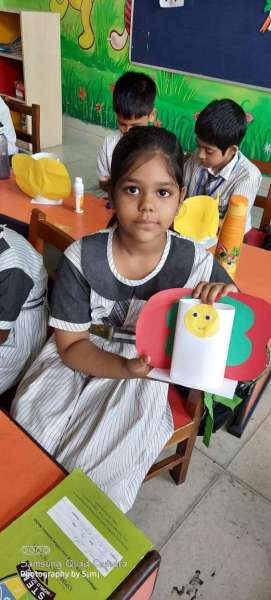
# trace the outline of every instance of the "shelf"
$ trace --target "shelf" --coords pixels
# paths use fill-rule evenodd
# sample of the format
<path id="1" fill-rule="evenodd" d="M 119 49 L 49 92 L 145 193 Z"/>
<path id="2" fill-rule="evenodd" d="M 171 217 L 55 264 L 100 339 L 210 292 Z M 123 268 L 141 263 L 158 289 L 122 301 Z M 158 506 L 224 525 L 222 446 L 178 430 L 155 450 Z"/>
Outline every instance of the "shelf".
<path id="1" fill-rule="evenodd" d="M 3 57 L 14 60 L 22 61 L 23 59 L 22 55 L 20 54 L 14 54 L 3 52 L 0 51 L 0 56 Z"/>
<path id="2" fill-rule="evenodd" d="M 14 101 L 19 102 L 23 104 L 27 104 L 26 103 L 25 99 L 19 98 L 15 96 L 10 95 L 0 91 L 0 95 L 3 99 L 7 98 Z"/>
<path id="3" fill-rule="evenodd" d="M 40 105 L 40 137 L 42 149 L 62 144 L 62 113 L 61 90 L 61 65 L 60 42 L 60 14 L 49 11 L 7 9 L 0 7 L 0 41 L 4 44 L 14 44 L 12 47 L 14 52 L 2 52 L 11 48 L 0 48 L 0 93 L 26 105 L 36 104 Z M 15 93 L 16 82 L 24 83 L 25 99 L 16 98 Z"/>

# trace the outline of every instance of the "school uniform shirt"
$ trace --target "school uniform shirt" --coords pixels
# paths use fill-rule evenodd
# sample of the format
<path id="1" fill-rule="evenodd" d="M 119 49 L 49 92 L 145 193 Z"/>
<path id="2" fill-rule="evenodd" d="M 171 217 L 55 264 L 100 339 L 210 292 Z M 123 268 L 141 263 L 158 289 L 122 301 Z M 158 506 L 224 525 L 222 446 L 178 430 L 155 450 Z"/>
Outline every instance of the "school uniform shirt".
<path id="1" fill-rule="evenodd" d="M 114 149 L 118 142 L 121 138 L 123 134 L 118 130 L 117 130 L 106 137 L 101 148 L 98 152 L 97 157 L 97 174 L 99 181 L 103 178 L 110 177 L 111 172 L 111 168 L 112 156 Z"/>
<path id="2" fill-rule="evenodd" d="M 196 152 L 186 161 L 184 168 L 184 184 L 187 188 L 187 197 L 205 194 L 215 197 L 219 196 L 219 212 L 220 218 L 224 218 L 231 195 L 236 194 L 245 196 L 248 200 L 248 211 L 245 232 L 251 230 L 251 210 L 260 186 L 261 180 L 261 174 L 258 168 L 252 163 L 238 150 L 231 161 L 219 172 L 215 174 L 211 168 L 206 169 L 199 163 Z"/>
<path id="3" fill-rule="evenodd" d="M 17 382 L 22 376 L 30 363 L 37 355 L 46 338 L 47 328 L 47 309 L 45 305 L 45 298 L 47 282 L 47 277 L 42 258 L 30 244 L 20 235 L 4 226 L 0 228 L 0 330 L 9 330 L 9 334 L 4 343 L 0 344 L 0 394 Z"/>
<path id="4" fill-rule="evenodd" d="M 52 336 L 22 381 L 12 405 L 11 414 L 41 445 L 69 470 L 79 467 L 125 512 L 131 508 L 144 477 L 174 431 L 171 411 L 167 401 L 168 383 L 144 379 L 104 379 L 74 371 L 63 363 L 57 351 L 55 340 Z M 156 268 L 141 280 L 130 280 L 117 272 L 112 253 L 112 240 L 115 228 L 111 228 L 76 241 L 66 251 L 55 285 L 52 302 L 50 324 L 55 328 L 66 331 L 87 331 L 91 323 L 99 324 L 108 323 L 126 330 L 134 330 L 140 312 L 146 301 L 156 292 L 173 287 L 193 287 L 202 280 L 208 281 L 231 282 L 230 278 L 213 257 L 199 246 L 168 231 L 164 251 Z M 110 341 L 91 335 L 90 338 L 98 347 L 130 359 L 137 356 L 135 345 L 115 340 Z"/>
<path id="5" fill-rule="evenodd" d="M 18 152 L 18 148 L 16 145 L 16 135 L 14 127 L 9 109 L 4 101 L 0 96 L 0 122 L 4 127 L 4 133 L 7 139 L 8 143 L 8 152 L 10 156 Z"/>

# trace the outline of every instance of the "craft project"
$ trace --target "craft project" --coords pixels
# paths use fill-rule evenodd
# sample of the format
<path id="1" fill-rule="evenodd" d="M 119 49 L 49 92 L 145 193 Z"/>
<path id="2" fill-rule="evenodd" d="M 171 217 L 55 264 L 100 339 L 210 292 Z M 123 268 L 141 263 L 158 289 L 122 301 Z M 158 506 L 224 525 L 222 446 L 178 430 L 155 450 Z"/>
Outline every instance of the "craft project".
<path id="1" fill-rule="evenodd" d="M 174 230 L 183 236 L 193 240 L 194 241 L 202 242 L 211 238 L 215 238 L 218 230 L 219 222 L 219 217 L 218 202 L 216 198 L 204 195 L 187 198 L 181 205 L 178 213 L 174 221 Z"/>
<path id="2" fill-rule="evenodd" d="M 248 381 L 257 378 L 266 366 L 266 347 L 271 336 L 271 306 L 264 300 L 240 293 L 231 294 L 222 298 L 207 312 L 206 305 L 202 305 L 199 312 L 199 303 L 191 299 L 192 289 L 178 288 L 160 292 L 152 297 L 145 305 L 138 320 L 136 332 L 136 342 L 138 353 L 151 356 L 151 363 L 154 368 L 150 373 L 150 377 L 174 383 L 172 376 L 173 357 L 175 340 L 181 340 L 175 336 L 176 326 L 179 327 L 179 313 L 178 309 L 180 299 L 185 299 L 183 311 L 186 321 L 183 320 L 183 334 L 189 333 L 190 352 L 192 348 L 192 359 L 193 367 L 200 368 L 202 361 L 206 360 L 206 369 L 210 375 L 210 381 L 214 382 L 216 377 L 216 356 L 211 357 L 210 348 L 219 333 L 216 328 L 221 328 L 221 320 L 220 311 L 224 312 L 224 317 L 231 314 L 230 308 L 235 309 L 234 319 L 229 346 L 224 366 L 224 378 L 223 385 L 219 388 L 213 385 L 199 388 L 203 390 L 212 392 L 232 398 L 234 393 L 237 381 Z M 188 353 L 187 338 L 182 348 L 180 341 L 176 355 L 179 365 L 181 361 L 179 352 L 183 353 L 183 361 Z M 188 387 L 197 387 L 195 376 Z M 217 322 L 217 316 L 215 310 L 219 316 L 220 326 Z M 205 318 L 207 325 L 201 325 Z M 198 314 L 193 318 L 193 312 Z"/>
<path id="3" fill-rule="evenodd" d="M 181 299 L 179 302 L 170 370 L 170 377 L 172 381 L 188 387 L 193 387 L 199 389 L 216 389 L 221 387 L 223 383 L 226 362 L 229 346 L 235 310 L 232 306 L 216 303 L 212 306 L 203 304 L 198 300 L 188 299 Z"/>
<path id="4" fill-rule="evenodd" d="M 65 198 L 71 193 L 71 183 L 69 175 L 65 165 L 58 160 L 56 156 L 46 153 L 39 153 L 32 156 L 21 154 L 14 155 L 12 159 L 12 166 L 15 176 L 16 182 L 19 188 L 33 199 L 32 203 L 57 205 L 63 203 L 63 198 Z"/>

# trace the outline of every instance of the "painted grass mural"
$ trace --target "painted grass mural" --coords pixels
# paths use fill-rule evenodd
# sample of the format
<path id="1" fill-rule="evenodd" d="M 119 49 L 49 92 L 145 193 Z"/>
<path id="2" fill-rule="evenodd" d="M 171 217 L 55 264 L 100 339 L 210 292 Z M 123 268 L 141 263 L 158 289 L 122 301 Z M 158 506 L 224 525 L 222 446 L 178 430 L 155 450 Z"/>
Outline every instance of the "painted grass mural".
<path id="1" fill-rule="evenodd" d="M 139 70 L 128 62 L 128 46 L 129 40 L 131 0 L 64 0 L 3 0 L 0 5 L 39 10 L 51 10 L 59 12 L 61 17 L 63 111 L 72 116 L 108 127 L 117 127 L 112 107 L 112 91 L 116 80 L 127 69 Z M 242 150 L 248 157 L 271 161 L 271 95 L 267 92 L 250 88 L 151 69 L 141 69 L 154 78 L 158 88 L 157 109 L 157 123 L 176 133 L 187 151 L 193 150 L 195 145 L 194 131 L 195 114 L 214 98 L 229 97 L 240 103 L 246 112 L 250 114 L 250 121 L 245 139 L 242 144 Z M 267 16 L 267 1 L 263 0 L 263 23 Z M 269 35 L 271 44 L 271 32 L 266 27 L 264 35 Z"/>

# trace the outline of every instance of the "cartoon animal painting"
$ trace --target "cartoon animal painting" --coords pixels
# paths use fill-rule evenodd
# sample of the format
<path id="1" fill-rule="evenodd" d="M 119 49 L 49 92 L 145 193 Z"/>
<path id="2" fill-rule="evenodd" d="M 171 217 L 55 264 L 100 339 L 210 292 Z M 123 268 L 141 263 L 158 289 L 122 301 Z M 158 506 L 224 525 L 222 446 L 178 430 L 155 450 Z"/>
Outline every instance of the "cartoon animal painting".
<path id="1" fill-rule="evenodd" d="M 83 49 L 89 49 L 93 46 L 95 39 L 94 34 L 91 23 L 91 14 L 94 2 L 94 0 L 50 0 L 50 10 L 53 12 L 59 12 L 62 20 L 64 17 L 69 7 L 73 8 L 80 13 L 83 30 L 78 38 L 78 42 L 79 46 Z"/>
<path id="2" fill-rule="evenodd" d="M 113 29 L 110 33 L 109 41 L 113 49 L 118 51 L 122 50 L 125 46 L 128 40 L 130 33 L 131 20 L 131 16 L 132 0 L 126 0 L 124 7 L 124 30 L 120 33 Z"/>
<path id="3" fill-rule="evenodd" d="M 265 3 L 264 10 L 265 12 L 269 12 L 269 14 L 265 20 L 260 30 L 260 32 L 265 32 L 269 30 L 271 31 L 271 0 L 266 0 Z"/>

